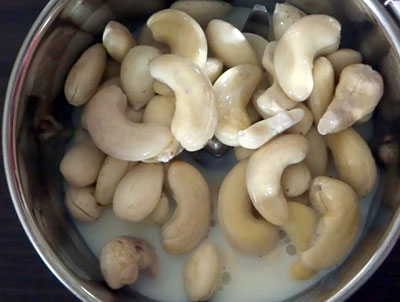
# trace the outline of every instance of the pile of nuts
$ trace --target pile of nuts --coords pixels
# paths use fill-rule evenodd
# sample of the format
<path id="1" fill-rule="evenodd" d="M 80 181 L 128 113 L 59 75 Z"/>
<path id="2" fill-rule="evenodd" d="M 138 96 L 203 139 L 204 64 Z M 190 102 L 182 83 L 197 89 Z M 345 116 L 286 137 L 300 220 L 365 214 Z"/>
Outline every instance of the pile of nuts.
<path id="1" fill-rule="evenodd" d="M 328 15 L 309 15 L 288 4 L 277 4 L 273 16 L 274 41 L 270 42 L 257 34 L 243 33 L 232 25 L 220 19 L 232 9 L 231 5 L 222 1 L 177 1 L 171 8 L 157 12 L 150 17 L 136 42 L 128 29 L 118 22 L 110 21 L 104 31 L 102 44 L 95 44 L 85 51 L 70 71 L 65 84 L 65 97 L 72 106 L 84 106 L 81 125 L 75 136 L 73 145 L 62 159 L 60 170 L 68 184 L 66 188 L 66 204 L 71 214 L 77 219 L 88 222 L 96 220 L 105 206 L 112 205 L 115 215 L 127 221 L 160 224 L 163 248 L 169 253 L 178 255 L 192 253 L 185 267 L 184 280 L 188 298 L 193 301 L 208 300 L 218 288 L 223 262 L 215 242 L 205 239 L 209 227 L 212 208 L 208 184 L 198 170 L 189 164 L 175 159 L 184 150 L 191 152 L 202 150 L 214 136 L 225 145 L 233 147 L 239 163 L 228 173 L 219 191 L 217 211 L 218 221 L 229 243 L 242 253 L 261 257 L 276 247 L 280 228 L 287 233 L 300 253 L 291 270 L 294 279 L 308 279 L 317 272 L 339 264 L 352 247 L 359 233 L 360 223 L 359 198 L 366 196 L 376 184 L 377 172 L 375 161 L 367 144 L 351 126 L 370 118 L 383 94 L 383 80 L 379 73 L 363 63 L 360 52 L 349 49 L 339 49 L 342 28 L 338 21 Z M 105 280 L 111 288 L 116 289 L 135 282 L 141 270 L 149 269 L 152 274 L 157 274 L 157 259 L 154 249 L 143 240 L 130 237 L 117 237 L 106 244 L 101 251 L 100 264 Z M 327 176 L 328 149 L 332 153 L 339 180 Z M 170 207 L 173 199 L 177 207 Z"/>

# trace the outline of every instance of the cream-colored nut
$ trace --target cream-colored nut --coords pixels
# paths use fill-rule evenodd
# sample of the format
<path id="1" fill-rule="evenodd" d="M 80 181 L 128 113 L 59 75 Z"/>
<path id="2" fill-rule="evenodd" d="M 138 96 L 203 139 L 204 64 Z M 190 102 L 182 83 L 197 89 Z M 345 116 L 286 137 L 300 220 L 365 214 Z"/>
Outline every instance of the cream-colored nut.
<path id="1" fill-rule="evenodd" d="M 289 165 L 296 164 L 304 160 L 308 152 L 308 143 L 304 136 L 293 134 L 279 136 L 262 147 L 251 156 L 247 169 L 246 180 L 248 191 L 253 204 L 261 215 L 270 222 L 277 225 L 281 225 L 288 221 L 289 215 L 287 202 L 282 190 L 281 183 L 281 178 L 284 171 Z"/>
<path id="2" fill-rule="evenodd" d="M 125 114 L 128 119 L 132 122 L 137 123 L 142 123 L 144 114 L 144 109 L 139 111 L 136 111 L 134 108 L 129 106 L 126 110 Z"/>
<path id="3" fill-rule="evenodd" d="M 228 173 L 223 182 L 220 189 L 218 199 L 218 217 L 223 233 L 231 245 L 241 252 L 247 254 L 261 256 L 265 255 L 275 247 L 278 241 L 278 228 L 263 219 L 258 218 L 254 216 L 253 207 L 246 186 L 246 171 L 248 164 L 248 160 L 239 163 Z"/>
<path id="4" fill-rule="evenodd" d="M 95 44 L 84 52 L 69 72 L 67 79 L 65 83 L 64 92 L 67 100 L 71 105 L 78 106 L 82 105 L 89 101 L 91 97 L 95 94 L 102 79 L 106 64 L 107 58 L 106 52 L 102 44 Z"/>
<path id="5" fill-rule="evenodd" d="M 121 82 L 120 77 L 118 74 L 117 76 L 111 77 L 106 80 L 99 86 L 98 91 L 99 91 L 106 87 L 114 85 L 120 87 L 121 87 Z"/>
<path id="6" fill-rule="evenodd" d="M 95 193 L 94 195 L 98 203 L 102 205 L 106 205 L 111 203 L 113 199 L 114 194 L 118 184 L 125 174 L 128 168 L 128 162 L 116 159 L 110 156 L 108 156 L 105 160 L 101 168 L 97 179 Z"/>
<path id="7" fill-rule="evenodd" d="M 150 244 L 143 240 L 128 236 L 118 236 L 120 237 L 115 237 L 109 241 L 102 247 L 100 255 L 100 266 L 102 274 L 108 286 L 113 289 L 118 289 L 123 287 L 123 286 L 132 284 L 137 280 L 140 270 L 149 269 L 152 275 L 155 276 L 158 269 L 157 257 L 154 249 Z"/>
<path id="8" fill-rule="evenodd" d="M 295 246 L 297 250 L 301 252 L 306 250 L 310 248 L 311 241 L 314 234 L 316 230 L 319 218 L 315 210 L 307 206 L 300 203 L 294 202 L 288 202 L 289 212 L 289 219 L 282 227 Z"/>
<path id="9" fill-rule="evenodd" d="M 151 158 L 157 155 L 161 152 L 171 143 L 172 137 L 170 130 L 165 126 L 154 124 L 140 124 L 131 122 L 126 116 L 127 104 L 127 99 L 119 87 L 115 86 L 109 86 L 98 92 L 92 99 L 86 107 L 86 121 L 89 133 L 94 142 L 104 153 L 118 159 L 130 161 L 139 161 Z"/>
<path id="10" fill-rule="evenodd" d="M 286 197 L 296 197 L 301 195 L 308 190 L 311 182 L 311 173 L 310 171 L 304 162 L 292 165 L 287 167 L 284 171 L 282 175 L 281 183 L 283 192 Z"/>
<path id="11" fill-rule="evenodd" d="M 307 267 L 313 270 L 317 271 L 338 265 L 350 250 L 355 242 L 360 228 L 360 211 L 358 203 L 358 197 L 352 188 L 344 182 L 328 177 L 318 177 L 312 181 L 310 189 L 310 200 L 315 210 L 322 216 L 319 221 L 316 231 L 312 238 L 310 248 L 300 253 L 299 257 L 302 263 Z"/>
<path id="12" fill-rule="evenodd" d="M 292 265 L 290 269 L 290 274 L 294 279 L 299 280 L 307 280 L 313 277 L 317 272 L 306 266 L 302 263 L 300 259 L 297 259 Z"/>
<path id="13" fill-rule="evenodd" d="M 253 94 L 251 98 L 251 103 L 252 103 L 254 108 L 259 114 L 262 118 L 266 119 L 270 117 L 271 117 L 271 115 L 266 113 L 258 106 L 257 101 L 260 96 L 264 94 L 266 90 L 264 89 L 257 89 Z M 250 113 L 249 116 L 250 118 Z"/>
<path id="14" fill-rule="evenodd" d="M 244 64 L 258 64 L 257 55 L 245 37 L 239 30 L 229 23 L 221 20 L 213 20 L 207 25 L 206 32 L 207 39 L 210 49 L 215 55 L 219 59 L 229 68 Z"/>
<path id="15" fill-rule="evenodd" d="M 60 172 L 71 186 L 78 187 L 85 187 L 94 183 L 95 183 L 102 165 L 105 157 L 104 153 L 99 150 L 91 139 L 85 139 L 74 146 L 66 152 L 60 164 Z"/>
<path id="16" fill-rule="evenodd" d="M 213 58 L 208 58 L 206 64 L 206 65 L 203 70 L 207 75 L 209 79 L 212 84 L 217 80 L 222 73 L 223 71 L 223 64 L 219 59 Z"/>
<path id="17" fill-rule="evenodd" d="M 306 157 L 305 162 L 307 166 L 310 170 L 312 177 L 313 178 L 326 175 L 327 171 L 328 161 L 328 152 L 326 143 L 324 139 L 318 132 L 315 127 L 312 127 L 306 136 L 309 144 L 309 152 Z"/>
<path id="18" fill-rule="evenodd" d="M 128 29 L 122 24 L 118 22 L 114 21 L 110 21 L 105 28 L 103 34 L 103 44 L 107 51 L 109 55 L 117 61 L 122 62 L 124 58 L 131 48 L 133 48 L 136 44 L 135 40 Z"/>
<path id="19" fill-rule="evenodd" d="M 234 149 L 234 153 L 236 158 L 238 161 L 242 161 L 247 159 L 251 157 L 250 156 L 256 152 L 256 150 L 248 149 L 241 147 L 235 147 Z"/>
<path id="20" fill-rule="evenodd" d="M 72 216 L 78 220 L 85 222 L 92 222 L 96 220 L 100 216 L 102 211 L 102 207 L 97 204 L 96 200 L 93 195 L 95 187 L 91 186 L 79 188 L 68 186 L 67 185 L 65 199 L 67 208 Z"/>
<path id="21" fill-rule="evenodd" d="M 163 191 L 159 200 L 156 207 L 150 215 L 148 216 L 147 220 L 151 223 L 156 224 L 160 224 L 160 225 L 166 222 L 169 216 L 170 210 L 170 202 L 167 196 Z"/>
<path id="22" fill-rule="evenodd" d="M 298 123 L 303 119 L 304 115 L 304 111 L 301 109 L 294 109 L 290 111 L 282 111 L 271 117 L 263 120 L 252 125 L 248 128 L 244 130 L 240 130 L 238 133 L 238 141 L 241 146 L 248 149 L 257 149 L 269 141 L 276 136 L 282 133 L 294 125 Z"/>
<path id="23" fill-rule="evenodd" d="M 277 3 L 274 10 L 273 15 L 273 25 L 275 40 L 279 41 L 288 28 L 292 26 L 295 23 L 306 15 L 303 11 L 287 3 Z"/>
<path id="24" fill-rule="evenodd" d="M 163 83 L 157 80 L 155 80 L 153 86 L 154 92 L 159 95 L 168 96 L 174 96 L 174 92 L 170 87 Z"/>
<path id="25" fill-rule="evenodd" d="M 214 84 L 214 90 L 216 97 L 218 116 L 218 126 L 215 135 L 223 144 L 230 146 L 238 146 L 238 132 L 249 127 L 251 122 L 246 110 L 246 108 L 255 89 L 262 76 L 262 71 L 257 65 L 244 64 L 232 68 L 223 73 Z"/>
<path id="26" fill-rule="evenodd" d="M 136 46 L 130 50 L 123 60 L 121 67 L 121 83 L 124 91 L 128 98 L 129 103 L 133 106 L 135 110 L 139 110 L 145 106 L 155 94 L 153 87 L 154 81 L 149 72 L 149 62 L 153 59 L 161 55 L 161 53 L 157 48 L 150 46 Z"/>
<path id="27" fill-rule="evenodd" d="M 299 109 L 303 110 L 303 116 L 301 120 L 289 129 L 288 129 L 287 133 L 296 134 L 306 135 L 311 128 L 313 124 L 313 116 L 311 112 L 308 108 L 308 107 L 301 103 L 296 106 L 296 108 L 292 110 Z"/>
<path id="28" fill-rule="evenodd" d="M 189 15 L 197 21 L 202 27 L 206 27 L 211 20 L 216 19 L 220 19 L 224 17 L 232 8 L 232 4 L 222 1 L 210 1 L 204 0 L 200 1 L 192 0 L 190 1 L 177 1 L 172 4 L 171 8 L 183 11 Z"/>
<path id="29" fill-rule="evenodd" d="M 168 184 L 173 194 L 173 198 L 177 204 L 175 211 L 171 219 L 163 225 L 161 232 L 162 243 L 166 251 L 172 254 L 182 254 L 187 253 L 194 249 L 203 239 L 206 235 L 210 220 L 211 205 L 209 188 L 207 183 L 198 170 L 192 166 L 184 162 L 176 161 L 169 166 L 167 174 L 168 180 Z"/>
<path id="30" fill-rule="evenodd" d="M 175 96 L 155 96 L 148 104 L 144 110 L 143 121 L 145 123 L 154 123 L 166 126 L 166 127 L 170 127 L 172 122 L 173 117 L 175 112 Z"/>
<path id="31" fill-rule="evenodd" d="M 314 62 L 313 73 L 314 87 L 312 92 L 310 96 L 307 101 L 307 104 L 311 112 L 312 112 L 315 124 L 317 125 L 320 119 L 325 112 L 332 100 L 335 87 L 335 76 L 333 68 L 331 64 L 328 59 L 324 57 L 321 57 Z"/>
<path id="32" fill-rule="evenodd" d="M 383 94 L 384 86 L 383 80 L 380 74 L 372 69 L 369 65 L 356 64 L 347 67 L 342 71 L 339 83 L 336 88 L 335 95 L 331 103 L 324 114 L 321 118 L 318 124 L 318 131 L 322 134 L 335 133 L 346 129 L 373 111 L 379 102 Z"/>
<path id="33" fill-rule="evenodd" d="M 336 168 L 340 178 L 342 180 L 351 186 L 356 191 L 359 196 L 364 197 L 371 191 L 375 184 L 377 179 L 377 169 L 375 160 L 368 145 L 360 135 L 353 128 L 349 128 L 341 132 L 334 134 L 327 135 L 326 140 L 327 144 L 331 151 L 334 158 Z"/>
<path id="34" fill-rule="evenodd" d="M 185 12 L 174 9 L 165 9 L 154 14 L 148 19 L 147 24 L 151 31 L 155 40 L 168 44 L 171 50 L 171 53 L 185 57 L 192 61 L 195 64 L 202 68 L 206 65 L 208 51 L 207 40 L 203 30 L 197 22 Z"/>
<path id="35" fill-rule="evenodd" d="M 278 43 L 275 53 L 274 60 L 275 71 L 279 84 L 284 92 L 293 100 L 301 102 L 307 99 L 313 91 L 314 82 L 312 72 L 314 59 L 316 56 L 325 55 L 337 50 L 340 42 L 340 36 L 341 26 L 339 22 L 330 16 L 324 15 L 311 15 L 302 18 L 290 27 L 284 34 Z"/>
<path id="36" fill-rule="evenodd" d="M 130 221 L 137 222 L 144 220 L 156 207 L 161 195 L 164 176 L 163 168 L 161 164 L 149 164 L 141 163 L 134 168 L 123 177 L 116 188 L 113 200 L 113 209 L 115 214 L 119 217 Z"/>
<path id="37" fill-rule="evenodd" d="M 261 66 L 264 53 L 266 47 L 268 43 L 266 39 L 259 35 L 251 33 L 243 33 L 243 34 L 253 49 L 255 51 L 258 63 Z"/>
<path id="38" fill-rule="evenodd" d="M 185 264 L 184 283 L 187 296 L 191 301 L 205 301 L 211 298 L 219 288 L 221 280 L 222 266 L 222 260 L 218 250 L 214 243 L 206 239 L 189 258 Z"/>
<path id="39" fill-rule="evenodd" d="M 138 38 L 137 43 L 139 45 L 146 45 L 155 47 L 159 49 L 163 54 L 167 54 L 170 53 L 170 49 L 168 45 L 162 42 L 156 41 L 153 37 L 153 35 L 150 29 L 147 25 L 144 25 L 141 30 Z"/>
<path id="40" fill-rule="evenodd" d="M 262 117 L 257 110 L 252 102 L 249 102 L 246 108 L 246 111 L 250 120 L 251 124 L 253 124 L 261 120 L 262 118 Z"/>
<path id="41" fill-rule="evenodd" d="M 104 72 L 103 79 L 108 79 L 117 76 L 119 77 L 120 73 L 121 65 L 121 63 L 116 61 L 112 59 L 107 59 L 106 67 L 105 68 Z"/>
<path id="42" fill-rule="evenodd" d="M 352 49 L 340 49 L 328 55 L 327 56 L 328 61 L 329 60 L 333 67 L 336 78 L 336 79 L 340 79 L 340 75 L 344 68 L 351 65 L 361 63 L 362 61 L 362 57 L 361 53 Z"/>
<path id="43" fill-rule="evenodd" d="M 263 71 L 262 79 L 260 81 L 256 89 L 259 90 L 265 90 L 272 86 L 273 82 L 273 78 L 267 71 Z"/>
<path id="44" fill-rule="evenodd" d="M 192 152 L 202 149 L 213 136 L 216 128 L 218 119 L 213 88 L 208 78 L 199 67 L 192 63 L 189 59 L 175 55 L 163 55 L 153 60 L 150 64 L 150 73 L 156 79 L 166 84 L 174 90 L 176 99 L 176 107 L 171 126 L 171 130 L 174 136 L 186 150 Z"/>

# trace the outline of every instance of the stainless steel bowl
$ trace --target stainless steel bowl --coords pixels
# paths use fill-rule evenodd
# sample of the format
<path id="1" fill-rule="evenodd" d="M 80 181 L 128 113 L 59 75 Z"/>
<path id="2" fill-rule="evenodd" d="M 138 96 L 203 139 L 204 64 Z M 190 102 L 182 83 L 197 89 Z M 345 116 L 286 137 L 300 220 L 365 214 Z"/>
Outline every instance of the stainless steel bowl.
<path id="1" fill-rule="evenodd" d="M 123 20 L 133 29 L 141 25 L 152 12 L 168 6 L 170 1 L 154 0 L 52 0 L 42 12 L 32 27 L 21 49 L 10 78 L 5 104 L 3 123 L 3 152 L 8 184 L 18 216 L 29 238 L 39 254 L 50 269 L 67 288 L 83 301 L 151 301 L 135 293 L 122 290 L 117 292 L 109 290 L 102 281 L 97 261 L 75 229 L 64 208 L 62 179 L 58 169 L 60 159 L 73 132 L 72 109 L 64 99 L 62 90 L 67 71 L 82 51 L 97 39 L 106 22 L 111 19 Z M 395 19 L 399 17 L 399 1 L 386 1 L 385 5 L 376 0 L 293 0 L 289 2 L 310 13 L 326 13 L 336 17 L 343 25 L 343 45 L 361 50 L 366 61 L 381 72 L 385 80 L 385 95 L 374 117 L 374 136 L 370 144 L 374 152 L 388 134 L 399 141 L 400 87 L 400 31 Z M 365 282 L 384 260 L 400 235 L 399 191 L 399 178 L 397 163 L 388 166 L 379 165 L 383 176 L 380 183 L 379 198 L 369 212 L 368 227 L 362 239 L 349 258 L 334 272 L 313 288 L 289 300 L 294 301 L 344 301 Z M 234 5 L 250 7 L 257 3 L 264 5 L 272 11 L 274 0 L 233 0 Z"/>

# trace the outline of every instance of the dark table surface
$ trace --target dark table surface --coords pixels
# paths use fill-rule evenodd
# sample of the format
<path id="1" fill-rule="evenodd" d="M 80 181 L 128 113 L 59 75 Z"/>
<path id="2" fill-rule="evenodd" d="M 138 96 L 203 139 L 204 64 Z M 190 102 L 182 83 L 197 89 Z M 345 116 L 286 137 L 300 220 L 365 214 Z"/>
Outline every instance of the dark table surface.
<path id="1" fill-rule="evenodd" d="M 23 301 L 30 302 L 50 302 L 77 301 L 77 299 L 64 288 L 45 266 L 36 253 L 26 237 L 14 211 L 5 180 L 3 169 L 3 164 L 1 160 L 0 177 L 0 293 L 0 301 L 15 302 Z M 0 97 L 2 109 L 7 82 L 12 65 L 23 39 L 36 17 L 47 2 L 46 0 L 0 0 Z M 397 245 L 388 258 L 376 273 L 349 301 L 353 302 L 364 301 L 400 301 L 400 244 Z"/>

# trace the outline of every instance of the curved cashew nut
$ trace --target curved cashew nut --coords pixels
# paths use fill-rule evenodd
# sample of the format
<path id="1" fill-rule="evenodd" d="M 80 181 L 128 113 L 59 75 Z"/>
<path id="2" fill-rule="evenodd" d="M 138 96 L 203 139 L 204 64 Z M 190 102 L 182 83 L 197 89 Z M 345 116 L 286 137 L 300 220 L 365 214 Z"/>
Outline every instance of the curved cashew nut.
<path id="1" fill-rule="evenodd" d="M 150 29 L 147 25 L 144 25 L 141 30 L 138 38 L 137 43 L 139 45 L 146 45 L 154 47 L 159 49 L 163 54 L 167 54 L 170 53 L 170 49 L 168 45 L 162 42 L 158 41 L 156 41 L 153 37 L 152 31 Z"/>
<path id="2" fill-rule="evenodd" d="M 212 84 L 217 80 L 222 73 L 223 71 L 223 64 L 219 59 L 213 58 L 208 58 L 206 64 L 206 65 L 203 69 L 204 71 L 207 75 L 209 79 Z"/>
<path id="3" fill-rule="evenodd" d="M 120 73 L 121 65 L 121 63 L 113 59 L 107 59 L 107 60 L 104 72 L 103 79 L 109 80 L 107 79 L 117 76 L 119 77 Z M 99 86 L 99 88 L 98 91 L 100 88 Z"/>
<path id="4" fill-rule="evenodd" d="M 253 204 L 260 214 L 271 223 L 278 225 L 282 225 L 288 220 L 289 216 L 287 202 L 281 187 L 281 177 L 284 171 L 289 165 L 296 164 L 304 160 L 308 152 L 308 142 L 302 135 L 289 134 L 276 138 L 262 147 L 255 153 L 250 158 L 247 170 L 246 181 L 249 194 Z"/>
<path id="5" fill-rule="evenodd" d="M 257 103 L 258 98 L 260 98 L 260 96 L 264 94 L 266 90 L 264 89 L 257 89 L 253 94 L 251 98 L 251 103 L 252 103 L 254 108 L 259 114 L 263 119 L 267 119 L 267 118 L 271 117 L 271 115 L 266 113 L 261 109 Z M 250 118 L 250 113 L 249 116 Z"/>
<path id="6" fill-rule="evenodd" d="M 312 92 L 314 83 L 312 73 L 314 57 L 327 54 L 337 50 L 340 42 L 340 36 L 341 26 L 339 22 L 330 16 L 324 15 L 311 15 L 303 18 L 298 21 L 289 28 L 282 37 L 277 46 L 274 59 L 275 70 L 278 82 L 284 92 L 293 100 L 301 102 L 307 99 Z"/>
<path id="7" fill-rule="evenodd" d="M 341 132 L 334 134 L 326 135 L 326 141 L 331 151 L 334 158 L 336 168 L 339 175 L 340 179 L 347 183 L 356 191 L 359 196 L 364 197 L 370 192 L 376 183 L 377 175 L 377 169 L 374 157 L 373 156 L 369 147 L 362 137 L 353 128 L 349 128 Z"/>
<path id="8" fill-rule="evenodd" d="M 101 168 L 97 178 L 96 185 L 95 193 L 94 195 L 98 203 L 102 205 L 106 205 L 111 203 L 116 189 L 120 181 L 125 174 L 128 168 L 129 162 L 116 159 L 110 156 L 108 156 L 105 160 Z"/>
<path id="9" fill-rule="evenodd" d="M 153 86 L 154 92 L 159 95 L 168 96 L 174 96 L 174 92 L 170 87 L 163 83 L 157 80 L 155 80 Z"/>
<path id="10" fill-rule="evenodd" d="M 207 25 L 206 32 L 207 39 L 210 48 L 218 59 L 219 59 L 229 68 L 244 64 L 251 64 L 258 65 L 257 57 L 255 52 L 243 34 L 239 30 L 229 23 L 221 20 L 213 20 Z"/>
<path id="11" fill-rule="evenodd" d="M 274 10 L 273 15 L 273 25 L 275 40 L 279 41 L 288 28 L 306 15 L 303 11 L 287 3 L 277 3 Z"/>
<path id="12" fill-rule="evenodd" d="M 283 192 L 286 197 L 296 197 L 301 195 L 308 190 L 311 182 L 311 173 L 310 171 L 304 162 L 296 164 L 290 166 L 285 169 L 282 175 L 281 183 Z"/>
<path id="13" fill-rule="evenodd" d="M 246 111 L 249 117 L 251 124 L 255 123 L 261 120 L 262 120 L 262 116 L 260 115 L 258 111 L 255 107 L 252 101 L 250 102 L 249 102 L 246 108 Z"/>
<path id="14" fill-rule="evenodd" d="M 71 69 L 66 80 L 64 88 L 64 92 L 67 100 L 71 105 L 78 106 L 82 105 L 89 101 L 91 97 L 95 94 L 101 81 L 106 66 L 107 56 L 106 51 L 102 44 L 95 44 L 85 51 Z"/>
<path id="15" fill-rule="evenodd" d="M 333 67 L 336 78 L 337 79 L 339 79 L 342 71 L 343 71 L 343 69 L 350 65 L 357 64 L 362 62 L 362 57 L 361 53 L 352 49 L 340 49 L 326 56 L 328 60 L 329 60 Z"/>
<path id="16" fill-rule="evenodd" d="M 150 64 L 150 72 L 153 77 L 166 84 L 174 90 L 176 98 L 176 108 L 171 127 L 172 133 L 185 149 L 191 152 L 202 149 L 213 136 L 217 125 L 217 116 L 214 92 L 209 80 L 200 68 L 185 58 L 175 55 L 163 55 L 153 60 Z"/>
<path id="17" fill-rule="evenodd" d="M 157 257 L 154 249 L 150 244 L 143 240 L 128 236 L 118 236 L 120 237 L 115 237 L 109 241 L 102 247 L 100 255 L 100 266 L 103 277 L 110 288 L 115 289 L 119 289 L 126 285 L 133 284 L 137 279 L 140 271 L 146 269 L 150 269 L 152 276 L 156 275 L 158 268 Z"/>
<path id="18" fill-rule="evenodd" d="M 126 117 L 130 120 L 129 121 L 136 123 L 142 123 L 143 120 L 144 110 L 137 111 L 132 107 L 128 107 L 125 113 Z"/>
<path id="19" fill-rule="evenodd" d="M 247 159 L 253 154 L 257 151 L 256 150 L 248 149 L 241 147 L 235 147 L 234 149 L 234 153 L 237 160 L 238 161 L 242 161 Z"/>
<path id="20" fill-rule="evenodd" d="M 311 112 L 312 112 L 315 124 L 317 124 L 322 116 L 325 112 L 332 100 L 335 87 L 335 76 L 334 71 L 332 65 L 326 57 L 321 57 L 314 62 L 313 72 L 314 86 L 312 93 L 307 101 L 307 104 Z"/>
<path id="21" fill-rule="evenodd" d="M 306 136 L 309 144 L 309 152 L 306 157 L 305 162 L 310 171 L 313 179 L 314 177 L 326 175 L 328 163 L 328 152 L 326 143 L 324 139 L 318 132 L 315 127 L 312 127 Z"/>
<path id="22" fill-rule="evenodd" d="M 124 58 L 131 48 L 133 48 L 136 44 L 134 39 L 130 32 L 125 26 L 118 22 L 114 21 L 110 21 L 105 28 L 103 34 L 103 44 L 107 51 L 110 56 L 118 62 L 122 62 Z"/>
<path id="23" fill-rule="evenodd" d="M 304 111 L 301 109 L 295 109 L 290 111 L 282 111 L 271 117 L 263 120 L 252 125 L 248 128 L 244 130 L 238 131 L 238 141 L 241 146 L 248 149 L 257 149 L 269 141 L 276 136 L 282 133 L 293 126 L 298 123 L 303 119 L 304 115 Z"/>
<path id="24" fill-rule="evenodd" d="M 71 215 L 78 220 L 85 222 L 92 222 L 96 220 L 101 214 L 103 207 L 99 206 L 95 199 L 93 195 L 94 191 L 94 187 L 90 186 L 82 188 L 67 186 L 66 189 L 66 193 L 65 197 L 66 205 Z"/>
<path id="25" fill-rule="evenodd" d="M 311 112 L 308 108 L 308 107 L 301 103 L 296 106 L 295 109 L 300 110 L 298 109 L 303 110 L 303 116 L 301 120 L 289 129 L 288 129 L 287 133 L 293 134 L 297 134 L 306 135 L 311 128 L 313 124 L 313 116 Z"/>
<path id="26" fill-rule="evenodd" d="M 222 261 L 218 250 L 214 243 L 208 240 L 206 240 L 198 247 L 194 253 L 190 256 L 185 265 L 184 280 L 185 289 L 188 297 L 191 301 L 206 301 L 212 297 L 218 289 L 221 281 L 222 265 Z"/>
<path id="27" fill-rule="evenodd" d="M 275 247 L 278 241 L 278 228 L 263 219 L 256 218 L 253 213 L 253 208 L 246 186 L 246 170 L 248 165 L 248 161 L 241 161 L 228 173 L 223 182 L 220 189 L 218 199 L 218 219 L 222 230 L 225 236 L 233 247 L 245 254 L 261 256 L 265 255 Z"/>
<path id="28" fill-rule="evenodd" d="M 202 27 L 206 27 L 211 20 L 216 19 L 220 19 L 224 17 L 232 8 L 232 4 L 222 1 L 200 1 L 193 0 L 189 1 L 177 1 L 172 4 L 170 8 L 180 10 L 185 12 L 197 21 Z"/>
<path id="29" fill-rule="evenodd" d="M 250 119 L 247 113 L 246 108 L 253 93 L 262 75 L 261 69 L 255 65 L 243 64 L 232 68 L 223 73 L 214 84 L 214 90 L 216 97 L 218 116 L 218 126 L 215 135 L 223 144 L 230 146 L 238 146 L 238 132 L 250 126 Z"/>
<path id="30" fill-rule="evenodd" d="M 147 24 L 151 31 L 155 40 L 168 44 L 171 49 L 171 53 L 185 57 L 191 60 L 195 64 L 202 68 L 205 66 L 207 58 L 208 49 L 206 37 L 203 30 L 197 22 L 185 12 L 174 9 L 165 9 L 154 14 L 148 19 Z"/>
<path id="31" fill-rule="evenodd" d="M 166 251 L 172 254 L 184 254 L 194 249 L 203 239 L 206 235 L 210 220 L 211 205 L 208 184 L 198 170 L 185 162 L 175 161 L 170 166 L 167 173 L 169 187 L 173 193 L 173 197 L 177 204 L 177 207 L 171 219 L 165 223 L 161 230 L 162 243 Z"/>
<path id="32" fill-rule="evenodd" d="M 96 145 L 105 153 L 118 159 L 130 161 L 138 161 L 151 158 L 157 155 L 161 152 L 170 144 L 172 137 L 170 130 L 164 126 L 155 124 L 139 124 L 129 121 L 126 116 L 127 102 L 126 97 L 118 86 L 109 86 L 98 92 L 89 103 L 86 108 L 86 121 L 89 133 Z"/>
<path id="33" fill-rule="evenodd" d="M 60 171 L 61 173 L 69 184 L 75 187 L 85 187 L 94 183 L 95 183 L 104 160 L 105 154 L 98 149 L 91 139 L 85 139 L 80 142 L 67 151 L 60 164 Z"/>
<path id="34" fill-rule="evenodd" d="M 121 67 L 121 81 L 122 87 L 128 98 L 129 103 L 133 106 L 135 110 L 139 110 L 145 106 L 155 94 L 153 88 L 154 81 L 149 72 L 149 62 L 153 59 L 161 55 L 161 53 L 157 48 L 150 46 L 136 46 L 130 50 L 123 60 Z"/>
<path id="35" fill-rule="evenodd" d="M 269 42 L 266 39 L 259 35 L 251 33 L 243 33 L 243 34 L 253 49 L 255 51 L 258 63 L 261 66 L 264 53 L 266 47 Z"/>
<path id="36" fill-rule="evenodd" d="M 167 221 L 170 211 L 170 202 L 167 196 L 163 191 L 159 200 L 156 207 L 152 212 L 147 218 L 148 221 L 154 224 L 160 224 L 160 225 Z"/>
<path id="37" fill-rule="evenodd" d="M 337 86 L 334 98 L 324 114 L 321 118 L 318 124 L 318 130 L 321 134 L 336 133 L 350 127 L 355 123 L 373 111 L 378 104 L 383 94 L 384 87 L 383 80 L 380 74 L 372 69 L 369 65 L 356 64 L 347 67 L 342 71 L 339 83 Z"/>
<path id="38" fill-rule="evenodd" d="M 153 164 L 141 163 L 126 174 L 119 183 L 115 191 L 113 202 L 113 209 L 115 214 L 119 217 L 130 221 L 137 222 L 144 220 L 148 216 L 149 216 L 156 207 L 161 195 L 164 177 L 164 172 L 161 164 Z"/>

